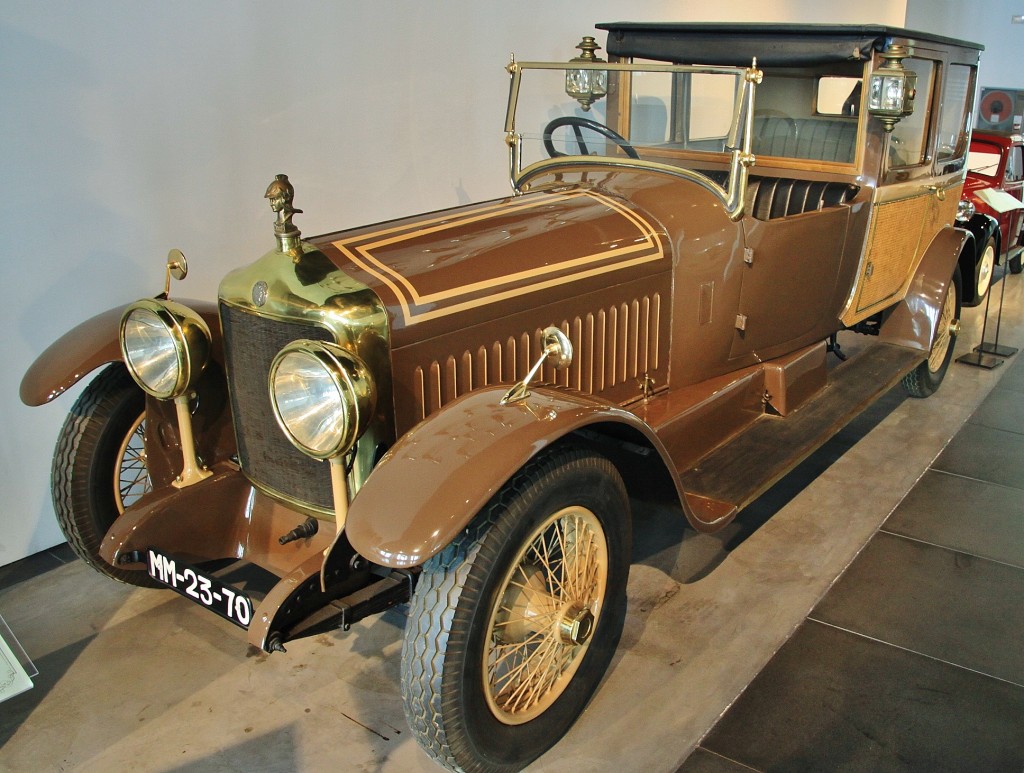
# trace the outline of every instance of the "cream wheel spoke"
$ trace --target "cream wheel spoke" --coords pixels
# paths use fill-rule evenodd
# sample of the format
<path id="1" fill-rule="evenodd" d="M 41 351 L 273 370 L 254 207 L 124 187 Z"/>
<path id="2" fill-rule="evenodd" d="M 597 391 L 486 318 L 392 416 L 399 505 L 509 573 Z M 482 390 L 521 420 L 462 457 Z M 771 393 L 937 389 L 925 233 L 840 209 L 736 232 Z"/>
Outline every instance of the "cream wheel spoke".
<path id="1" fill-rule="evenodd" d="M 500 653 L 496 653 L 496 657 L 491 671 L 497 671 L 501 665 L 517 657 L 521 657 L 524 659 L 517 665 L 508 671 L 509 674 L 517 674 L 529 660 L 529 655 L 528 650 L 531 645 L 539 645 L 545 636 L 539 632 L 534 634 L 527 640 L 513 644 L 504 644 L 499 646 Z"/>
<path id="2" fill-rule="evenodd" d="M 115 463 L 113 487 L 116 507 L 121 512 L 145 494 L 153 490 L 148 470 L 148 463 L 145 450 L 145 414 L 141 414 L 128 431 L 118 450 Z"/>
<path id="3" fill-rule="evenodd" d="M 525 678 L 521 680 L 509 697 L 507 702 L 513 710 L 518 709 L 523 702 L 523 697 L 529 699 L 528 703 L 535 703 L 546 690 L 548 681 L 553 677 L 550 667 L 554 660 L 555 655 L 554 650 L 558 648 L 550 638 L 546 638 L 524 665 L 526 669 Z"/>
<path id="4" fill-rule="evenodd" d="M 590 644 L 593 626 L 600 617 L 600 605 L 607 577 L 608 548 L 600 522 L 590 510 L 574 505 L 551 515 L 532 532 L 510 566 L 498 591 L 499 602 L 492 608 L 488 641 L 484 656 L 485 685 L 488 703 L 497 718 L 507 724 L 521 724 L 539 716 L 559 698 L 572 678 Z"/>
<path id="5" fill-rule="evenodd" d="M 539 649 L 544 637 L 538 633 L 535 638 L 517 645 L 512 645 L 512 650 L 498 658 L 490 670 L 492 681 L 496 687 L 495 692 L 500 696 L 504 691 L 505 686 L 515 681 L 529 666 L 534 653 L 527 652 L 530 644 L 535 645 L 534 649 Z M 519 660 L 515 665 L 507 669 L 502 668 L 503 665 L 507 666 L 509 661 Z"/>

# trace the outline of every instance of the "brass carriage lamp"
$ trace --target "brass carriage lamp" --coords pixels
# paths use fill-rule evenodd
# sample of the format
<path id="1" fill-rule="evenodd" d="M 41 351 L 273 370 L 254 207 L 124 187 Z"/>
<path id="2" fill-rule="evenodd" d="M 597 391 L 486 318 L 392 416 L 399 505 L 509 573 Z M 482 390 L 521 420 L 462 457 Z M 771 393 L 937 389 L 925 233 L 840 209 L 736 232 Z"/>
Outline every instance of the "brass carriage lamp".
<path id="1" fill-rule="evenodd" d="M 584 111 L 589 111 L 591 105 L 605 96 L 608 90 L 608 74 L 606 70 L 588 69 L 566 69 L 565 91 L 568 95 L 578 101 Z M 584 36 L 581 42 L 575 47 L 581 50 L 581 55 L 570 60 L 570 64 L 575 63 L 593 64 L 606 61 L 594 54 L 600 47 L 593 36 Z"/>
<path id="2" fill-rule="evenodd" d="M 913 112 L 916 93 L 917 74 L 904 68 L 901 60 L 912 55 L 913 49 L 907 46 L 889 44 L 880 54 L 885 60 L 884 64 L 871 74 L 869 82 L 868 111 L 882 122 L 886 132 L 891 132 L 898 121 Z"/>

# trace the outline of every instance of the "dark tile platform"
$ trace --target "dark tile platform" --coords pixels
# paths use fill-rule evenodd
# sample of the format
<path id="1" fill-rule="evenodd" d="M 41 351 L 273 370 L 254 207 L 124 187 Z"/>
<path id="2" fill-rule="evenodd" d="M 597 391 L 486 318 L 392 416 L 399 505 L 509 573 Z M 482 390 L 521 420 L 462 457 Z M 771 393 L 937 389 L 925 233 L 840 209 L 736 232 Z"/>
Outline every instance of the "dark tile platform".
<path id="1" fill-rule="evenodd" d="M 697 749 L 687 759 L 683 766 L 679 769 L 679 773 L 748 773 L 753 769 L 703 749 Z"/>
<path id="2" fill-rule="evenodd" d="M 1016 390 L 997 387 L 989 394 L 970 419 L 970 423 L 1013 432 L 1024 435 L 1024 394 Z"/>
<path id="3" fill-rule="evenodd" d="M 678 773 L 756 771 L 1024 771 L 1024 357 L 1009 361 L 999 382 L 804 622 L 706 736 Z"/>
<path id="4" fill-rule="evenodd" d="M 49 549 L 39 552 L 8 565 L 0 566 L 0 590 L 10 587 L 18 583 L 37 576 L 77 559 L 67 542 Z"/>
<path id="5" fill-rule="evenodd" d="M 1011 431 L 984 426 L 968 422 L 940 455 L 933 465 L 934 469 L 980 480 L 984 480 L 1024 490 L 1024 435 Z"/>
<path id="6" fill-rule="evenodd" d="M 1024 689 L 1014 685 L 809 620 L 770 662 L 702 743 L 702 748 L 760 771 L 1018 771 L 1024 758 Z"/>
<path id="7" fill-rule="evenodd" d="M 929 470 L 887 520 L 884 527 L 887 532 L 950 548 L 977 556 L 1024 568 L 1024 495 L 1017 489 L 933 470 Z"/>
<path id="8" fill-rule="evenodd" d="M 962 553 L 881 532 L 870 542 L 811 615 L 813 619 L 1024 686 L 1024 570 Z"/>

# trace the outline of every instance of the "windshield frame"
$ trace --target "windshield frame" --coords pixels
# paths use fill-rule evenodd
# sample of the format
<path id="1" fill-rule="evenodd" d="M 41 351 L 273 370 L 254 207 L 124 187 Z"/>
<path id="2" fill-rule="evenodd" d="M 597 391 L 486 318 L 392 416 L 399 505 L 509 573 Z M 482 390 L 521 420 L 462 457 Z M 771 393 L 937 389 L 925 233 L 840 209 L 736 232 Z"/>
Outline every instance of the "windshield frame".
<path id="1" fill-rule="evenodd" d="M 517 194 L 521 194 L 528 179 L 546 171 L 557 168 L 603 165 L 660 172 L 687 179 L 708 190 L 720 199 L 729 217 L 734 220 L 742 217 L 748 170 L 756 161 L 751 151 L 755 88 L 763 76 L 754 59 L 751 67 L 672 65 L 668 64 L 608 62 L 517 62 L 514 58 L 506 68 L 511 77 L 505 125 L 505 141 L 508 147 L 510 182 Z M 570 69 L 627 72 L 652 72 L 735 75 L 739 77 L 741 86 L 736 92 L 730 129 L 726 141 L 729 159 L 729 175 L 724 187 L 699 172 L 658 162 L 604 155 L 568 155 L 537 161 L 523 168 L 520 149 L 522 135 L 516 131 L 515 116 L 523 71 L 529 70 L 566 70 Z"/>

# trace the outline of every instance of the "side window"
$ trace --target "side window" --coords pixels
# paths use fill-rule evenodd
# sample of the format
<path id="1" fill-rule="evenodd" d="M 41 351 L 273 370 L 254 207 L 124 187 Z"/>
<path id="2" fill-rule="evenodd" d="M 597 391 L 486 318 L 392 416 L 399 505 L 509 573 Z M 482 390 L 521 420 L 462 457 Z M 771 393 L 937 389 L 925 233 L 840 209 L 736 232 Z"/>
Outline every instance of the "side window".
<path id="1" fill-rule="evenodd" d="M 904 60 L 904 68 L 917 73 L 917 82 L 914 112 L 897 123 L 890 135 L 888 161 L 889 168 L 895 168 L 919 165 L 925 161 L 928 130 L 928 121 L 931 112 L 932 94 L 935 68 L 933 62 L 926 60 L 909 58 Z"/>
<path id="2" fill-rule="evenodd" d="M 1005 182 L 1017 182 L 1024 179 L 1024 158 L 1022 158 L 1022 146 L 1012 146 L 1009 150 L 1007 161 L 1005 176 Z"/>
<path id="3" fill-rule="evenodd" d="M 964 65 L 953 64 L 949 66 L 944 79 L 942 106 L 938 128 L 938 142 L 936 159 L 938 163 L 948 162 L 954 159 L 962 159 L 968 144 L 968 125 L 971 118 L 968 109 L 974 90 L 973 69 Z M 943 171 L 956 171 L 948 168 Z"/>
<path id="4" fill-rule="evenodd" d="M 824 76 L 818 79 L 816 101 L 816 111 L 817 115 L 842 116 L 857 116 L 859 111 L 861 99 L 861 79 L 850 77 Z"/>

